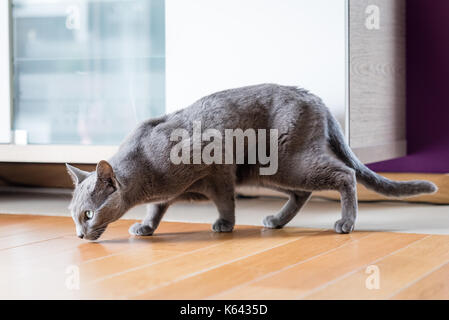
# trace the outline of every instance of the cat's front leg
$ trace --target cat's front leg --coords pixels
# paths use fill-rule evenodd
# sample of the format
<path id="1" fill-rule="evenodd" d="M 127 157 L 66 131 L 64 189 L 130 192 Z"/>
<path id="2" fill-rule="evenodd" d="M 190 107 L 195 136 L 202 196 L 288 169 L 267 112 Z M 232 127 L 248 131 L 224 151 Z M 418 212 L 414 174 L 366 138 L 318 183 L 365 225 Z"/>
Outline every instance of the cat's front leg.
<path id="1" fill-rule="evenodd" d="M 129 234 L 137 236 L 151 236 L 157 228 L 169 206 L 169 203 L 160 203 L 156 204 L 151 204 L 147 205 L 147 215 L 141 223 L 136 223 L 132 225 L 129 229 Z"/>
<path id="2" fill-rule="evenodd" d="M 142 223 L 135 223 L 129 228 L 129 232 L 131 235 L 138 236 L 151 236 L 154 232 L 155 229 L 154 229 L 148 225 L 146 225 Z"/>
<path id="3" fill-rule="evenodd" d="M 212 226 L 212 230 L 215 232 L 232 232 L 235 224 L 235 208 L 234 191 L 232 190 L 227 191 L 229 192 L 223 191 L 223 193 L 216 194 L 211 198 L 214 202 L 217 208 L 219 213 L 219 217 Z"/>
<path id="4" fill-rule="evenodd" d="M 218 218 L 212 226 L 212 230 L 215 232 L 232 232 L 235 224 L 235 222 L 229 219 L 222 218 Z"/>

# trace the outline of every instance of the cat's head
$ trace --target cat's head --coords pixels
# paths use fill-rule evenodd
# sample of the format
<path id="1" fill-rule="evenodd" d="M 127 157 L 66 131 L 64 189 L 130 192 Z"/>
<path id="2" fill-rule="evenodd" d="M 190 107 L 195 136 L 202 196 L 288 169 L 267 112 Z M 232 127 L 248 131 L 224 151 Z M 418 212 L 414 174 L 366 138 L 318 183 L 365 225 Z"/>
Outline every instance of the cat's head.
<path id="1" fill-rule="evenodd" d="M 66 163 L 68 172 L 72 179 L 75 186 L 72 200 L 69 207 L 71 211 L 71 215 L 75 223 L 77 236 L 89 240 L 95 240 L 99 238 L 105 230 L 108 224 L 119 219 L 126 211 L 126 206 L 123 199 L 123 190 L 122 186 L 116 177 L 112 166 L 107 162 L 103 160 L 97 164 L 96 171 L 90 172 L 83 171 Z"/>

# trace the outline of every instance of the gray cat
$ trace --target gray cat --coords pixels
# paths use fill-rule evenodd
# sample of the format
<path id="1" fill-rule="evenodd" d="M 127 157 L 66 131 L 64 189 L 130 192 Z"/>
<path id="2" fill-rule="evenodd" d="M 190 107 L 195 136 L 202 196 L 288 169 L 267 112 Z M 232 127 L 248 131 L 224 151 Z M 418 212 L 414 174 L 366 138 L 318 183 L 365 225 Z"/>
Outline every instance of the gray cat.
<path id="1" fill-rule="evenodd" d="M 142 222 L 134 224 L 129 230 L 131 234 L 139 236 L 152 235 L 170 205 L 179 200 L 212 200 L 218 209 L 219 217 L 211 228 L 217 232 L 232 232 L 235 222 L 235 186 L 240 185 L 260 186 L 283 192 L 289 196 L 289 200 L 277 215 L 265 217 L 263 224 L 268 228 L 282 228 L 296 215 L 315 190 L 335 190 L 341 193 L 342 218 L 335 223 L 335 232 L 340 233 L 349 233 L 353 231 L 358 209 L 356 187 L 357 180 L 368 188 L 390 197 L 399 197 L 436 192 L 437 188 L 433 183 L 425 181 L 398 182 L 389 180 L 371 171 L 358 160 L 346 143 L 339 125 L 328 109 L 318 97 L 302 89 L 271 84 L 263 84 L 218 92 L 202 98 L 187 108 L 161 117 L 143 122 L 123 142 L 118 151 L 109 161 L 99 161 L 95 172 L 85 172 L 67 164 L 68 171 L 74 181 L 75 189 L 69 209 L 75 222 L 78 236 L 90 240 L 97 240 L 105 230 L 108 224 L 121 218 L 131 207 L 149 202 L 147 215 Z M 170 152 L 178 142 L 170 140 L 172 132 L 181 128 L 191 133 L 194 121 L 200 121 L 204 129 L 213 128 L 222 133 L 227 129 L 278 129 L 278 171 L 272 175 L 260 175 L 261 164 L 203 164 L 174 164 L 170 159 Z"/>

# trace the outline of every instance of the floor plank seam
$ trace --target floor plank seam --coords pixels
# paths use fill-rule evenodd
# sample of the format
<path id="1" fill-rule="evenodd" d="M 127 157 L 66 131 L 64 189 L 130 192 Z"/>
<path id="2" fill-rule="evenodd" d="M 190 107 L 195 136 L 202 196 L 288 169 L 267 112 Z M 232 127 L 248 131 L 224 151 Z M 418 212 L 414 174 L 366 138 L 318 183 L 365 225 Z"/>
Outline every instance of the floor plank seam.
<path id="1" fill-rule="evenodd" d="M 302 239 L 307 236 L 303 236 L 290 240 L 274 246 L 267 249 L 263 249 L 253 253 L 216 265 L 187 275 L 176 279 L 171 281 L 168 281 L 160 285 L 142 290 L 138 293 L 131 296 L 124 297 L 126 298 L 131 298 L 159 289 L 184 280 L 198 275 L 224 266 L 235 262 L 243 260 L 261 253 L 266 252 L 271 250 Z M 323 231 L 317 232 L 318 233 L 325 232 Z"/>
<path id="2" fill-rule="evenodd" d="M 61 239 L 72 235 L 71 233 L 52 238 L 51 238 L 39 241 L 32 242 L 25 244 L 13 247 L 2 249 L 0 249 L 0 251 L 8 252 L 7 251 L 7 250 L 11 249 L 16 249 L 21 247 L 25 247 L 31 245 L 41 243 L 47 241 L 49 241 Z M 104 259 L 110 257 L 108 256 L 113 256 L 122 254 L 130 251 L 134 249 L 131 248 L 125 248 L 116 253 L 92 259 L 89 259 L 78 264 L 78 265 L 82 265 L 89 262 Z M 63 250 L 57 252 L 53 252 L 49 254 L 45 255 L 45 257 L 49 256 L 58 255 L 58 254 L 67 249 L 72 250 L 76 247 L 69 247 L 71 248 L 66 248 Z M 121 228 L 125 225 L 126 225 L 124 222 L 123 224 L 115 225 L 114 225 L 109 228 Z M 31 262 L 36 260 L 40 260 L 44 257 L 42 256 L 41 255 L 38 259 L 34 258 L 26 260 L 26 261 Z M 112 240 L 119 239 L 115 237 L 108 240 Z M 257 228 L 253 231 L 256 232 Z"/>
<path id="3" fill-rule="evenodd" d="M 310 261 L 319 257 L 337 250 L 350 244 L 355 243 L 361 240 L 369 237 L 374 234 L 369 234 L 356 240 L 345 243 L 335 248 L 326 251 L 312 257 L 310 257 L 304 260 L 294 264 L 285 267 L 275 271 L 273 271 L 237 286 L 229 289 L 217 294 L 211 295 L 205 299 L 212 299 L 212 300 L 221 295 L 229 293 L 238 289 L 257 282 L 268 278 L 276 275 L 290 269 L 302 264 Z"/>
<path id="4" fill-rule="evenodd" d="M 26 230 L 12 234 L 7 235 L 3 236 L 0 236 L 0 240 L 3 241 L 8 238 L 15 237 L 25 234 L 36 233 L 36 231 L 41 231 L 42 226 L 40 227 L 33 228 L 29 230 Z M 74 233 L 72 232 L 68 232 L 66 233 L 61 234 L 58 236 L 64 236 L 71 235 Z M 26 245 L 29 243 L 26 243 L 22 245 Z M 31 245 L 34 242 L 30 242 Z M 54 238 L 50 238 L 48 239 L 52 239 Z M 53 227 L 55 226 L 50 226 Z"/>
<path id="5" fill-rule="evenodd" d="M 130 251 L 132 251 L 136 248 L 129 247 L 131 248 L 124 248 L 124 249 L 117 252 L 113 253 L 103 256 L 86 260 L 87 261 L 83 261 L 81 264 L 89 263 L 105 259 L 123 254 Z M 116 240 L 116 238 L 113 238 L 109 240 Z M 255 230 L 257 230 L 256 228 Z M 151 237 L 153 237 L 152 235 Z"/>
<path id="6" fill-rule="evenodd" d="M 73 237 L 73 233 L 71 232 L 69 233 L 60 235 L 56 237 L 46 239 L 27 243 L 20 245 L 7 248 L 0 249 L 0 251 L 6 252 L 9 250 L 11 250 L 23 247 L 30 246 L 35 244 L 42 243 L 48 241 L 52 241 L 60 239 L 67 237 Z M 45 255 L 45 257 L 57 254 L 61 253 L 60 252 L 54 253 L 56 252 L 52 252 L 52 253 Z M 69 248 L 64 248 L 67 249 L 71 250 L 77 247 L 71 247 Z M 122 226 L 111 226 L 111 228 L 117 228 Z M 34 258 L 30 259 L 32 261 L 37 258 Z M 43 258 L 43 256 L 42 255 L 39 259 Z"/>
<path id="7" fill-rule="evenodd" d="M 114 253 L 113 253 L 98 257 L 89 259 L 87 259 L 79 263 L 79 265 L 82 265 L 110 258 L 117 256 L 122 255 L 127 252 L 134 250 L 136 248 L 124 248 Z M 113 238 L 112 240 L 114 240 Z"/>
<path id="8" fill-rule="evenodd" d="M 362 270 L 368 266 L 373 265 L 381 261 L 402 251 L 422 241 L 431 237 L 431 235 L 422 238 L 414 241 L 411 243 L 382 257 L 366 264 L 361 267 L 358 268 L 332 280 L 312 290 L 308 293 L 297 296 L 295 299 L 301 300 L 315 293 L 323 290 L 331 285 L 352 275 Z"/>
<path id="9" fill-rule="evenodd" d="M 71 232 L 70 234 L 66 234 L 62 235 L 52 238 L 30 242 L 28 242 L 28 243 L 15 246 L 6 248 L 0 248 L 0 251 L 6 252 L 6 251 L 22 247 L 24 247 L 35 244 L 41 243 L 52 240 L 55 240 L 66 237 L 71 235 Z"/>
<path id="10" fill-rule="evenodd" d="M 182 257 L 188 255 L 196 253 L 200 251 L 212 248 L 218 246 L 219 246 L 224 243 L 222 242 L 201 248 L 200 248 L 187 252 L 181 253 L 181 254 L 154 262 L 130 268 L 120 272 L 114 273 L 110 275 L 88 282 L 86 285 L 91 285 L 110 279 L 124 274 L 142 269 L 158 264 L 165 262 Z"/>
<path id="11" fill-rule="evenodd" d="M 388 297 L 385 299 L 390 300 L 394 298 L 394 297 L 398 295 L 405 290 L 434 273 L 435 272 L 441 269 L 445 266 L 449 264 L 449 261 L 447 261 L 443 263 L 434 268 L 427 272 L 419 278 L 412 281 L 402 288 L 398 290 L 392 294 Z"/>

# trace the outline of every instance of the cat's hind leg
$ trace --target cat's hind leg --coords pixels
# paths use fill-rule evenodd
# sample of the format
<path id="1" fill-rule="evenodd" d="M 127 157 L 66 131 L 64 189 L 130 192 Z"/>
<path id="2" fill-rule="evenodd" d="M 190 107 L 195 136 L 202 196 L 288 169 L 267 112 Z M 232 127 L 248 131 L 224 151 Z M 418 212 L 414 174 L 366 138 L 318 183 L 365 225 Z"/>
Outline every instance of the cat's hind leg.
<path id="1" fill-rule="evenodd" d="M 147 212 L 146 216 L 142 222 L 133 224 L 129 229 L 129 233 L 136 236 L 151 236 L 159 225 L 162 218 L 169 207 L 169 203 L 158 203 L 156 204 L 151 204 L 147 205 Z"/>
<path id="2" fill-rule="evenodd" d="M 358 207 L 357 200 L 357 187 L 355 171 L 340 161 L 328 155 L 316 153 L 308 156 L 304 156 L 302 161 L 289 163 L 284 166 L 290 169 L 284 172 L 280 171 L 276 177 L 278 184 L 283 185 L 285 189 L 294 190 L 305 190 L 310 191 L 333 190 L 338 191 L 341 195 L 342 218 L 335 223 L 334 228 L 337 233 L 349 233 L 353 231 L 357 216 Z"/>
<path id="3" fill-rule="evenodd" d="M 340 192 L 341 196 L 342 218 L 335 223 L 334 228 L 337 233 L 345 234 L 350 233 L 354 230 L 355 223 L 357 218 L 358 207 L 357 192 L 357 185 L 355 173 L 353 172 L 346 174 L 342 177 L 338 191 Z"/>
<path id="4" fill-rule="evenodd" d="M 274 229 L 278 229 L 282 228 L 294 218 L 302 207 L 305 205 L 310 198 L 312 193 L 304 191 L 297 191 L 293 192 L 288 192 L 289 196 L 289 200 L 287 202 L 283 207 L 278 214 L 270 216 L 265 217 L 263 223 L 266 228 Z"/>
<path id="5" fill-rule="evenodd" d="M 343 164 L 339 161 L 329 157 L 323 157 L 321 162 L 316 164 L 312 167 L 313 171 L 305 180 L 307 190 L 334 190 L 339 192 L 341 196 L 341 201 L 342 215 L 341 219 L 336 222 L 333 229 L 338 233 L 343 234 L 351 233 L 354 229 L 355 224 L 357 217 L 358 208 L 357 197 L 357 184 L 355 171 Z"/>

